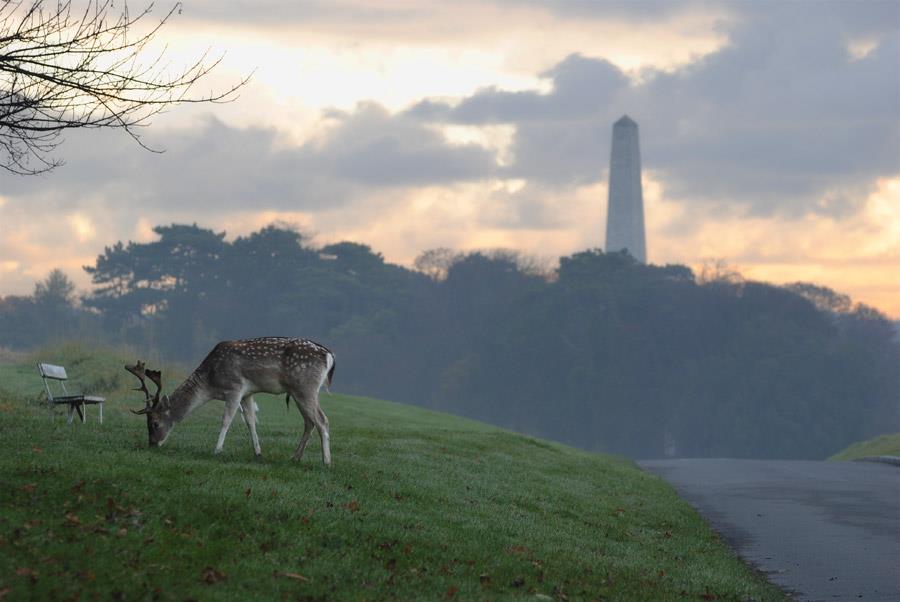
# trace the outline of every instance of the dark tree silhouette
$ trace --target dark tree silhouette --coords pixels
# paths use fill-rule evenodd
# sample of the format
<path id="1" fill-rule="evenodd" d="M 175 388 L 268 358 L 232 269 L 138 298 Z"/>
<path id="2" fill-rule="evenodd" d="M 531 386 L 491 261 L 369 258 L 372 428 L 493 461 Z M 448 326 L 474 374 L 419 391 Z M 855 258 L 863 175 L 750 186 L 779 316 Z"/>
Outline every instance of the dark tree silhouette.
<path id="1" fill-rule="evenodd" d="M 508 252 L 436 252 L 420 263 L 426 274 L 391 264 L 368 246 L 346 241 L 317 248 L 292 229 L 273 225 L 234 240 L 198 225 L 157 226 L 158 241 L 110 245 L 88 270 L 95 289 L 76 305 L 66 276 L 55 271 L 36 286 L 33 296 L 0 298 L 0 347 L 28 348 L 56 339 L 95 337 L 159 351 L 166 359 L 197 363 L 217 340 L 265 335 L 308 336 L 328 344 L 339 355 L 338 391 L 416 403 L 589 448 L 640 457 L 671 455 L 695 457 L 824 458 L 855 441 L 900 429 L 900 343 L 893 323 L 878 312 L 829 289 L 809 284 L 780 287 L 746 279 L 722 267 L 699 278 L 685 265 L 643 265 L 627 254 L 588 250 L 562 257 L 552 279 L 541 273 L 527 257 Z"/>
<path id="2" fill-rule="evenodd" d="M 64 130 L 80 128 L 120 128 L 146 149 L 139 135 L 139 128 L 147 125 L 152 117 L 174 104 L 228 101 L 247 79 L 223 91 L 192 96 L 192 89 L 220 63 L 222 57 L 211 59 L 206 53 L 192 64 L 173 71 L 164 53 L 147 56 L 149 44 L 156 39 L 161 29 L 182 7 L 178 2 L 155 23 L 149 23 L 153 4 L 135 14 L 129 12 L 127 3 L 114 4 L 113 0 L 87 0 L 82 9 L 76 9 L 71 0 L 58 1 L 0 1 L 0 154 L 0 166 L 10 172 L 29 175 L 47 171 L 62 163 L 50 155 L 61 142 Z"/>

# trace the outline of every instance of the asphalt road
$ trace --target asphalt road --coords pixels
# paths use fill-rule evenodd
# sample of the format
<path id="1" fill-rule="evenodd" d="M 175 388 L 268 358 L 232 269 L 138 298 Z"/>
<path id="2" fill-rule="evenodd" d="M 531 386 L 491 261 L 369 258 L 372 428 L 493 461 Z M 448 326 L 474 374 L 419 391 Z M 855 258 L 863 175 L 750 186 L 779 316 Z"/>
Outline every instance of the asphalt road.
<path id="1" fill-rule="evenodd" d="M 693 505 L 745 561 L 767 574 L 770 580 L 804 601 L 900 601 L 900 467 L 877 463 L 708 459 L 640 461 L 642 467 L 662 477 L 672 484 L 681 497 Z"/>

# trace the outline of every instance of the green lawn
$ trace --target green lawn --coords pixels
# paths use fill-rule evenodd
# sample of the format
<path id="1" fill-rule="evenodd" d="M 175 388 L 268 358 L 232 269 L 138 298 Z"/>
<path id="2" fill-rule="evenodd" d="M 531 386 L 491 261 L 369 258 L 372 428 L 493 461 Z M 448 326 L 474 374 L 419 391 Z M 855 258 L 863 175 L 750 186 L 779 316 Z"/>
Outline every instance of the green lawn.
<path id="1" fill-rule="evenodd" d="M 828 458 L 831 460 L 852 460 L 869 456 L 889 455 L 900 456 L 900 433 L 884 435 L 868 440 L 855 443 L 838 453 Z"/>
<path id="2" fill-rule="evenodd" d="M 633 600 L 788 600 L 784 595 L 736 559 L 696 513 L 661 480 L 639 470 L 627 459 L 592 454 L 455 417 L 390 402 L 338 395 L 325 395 L 322 404 L 331 421 L 334 467 L 324 469 L 316 436 L 301 464 L 288 460 L 303 427 L 296 409 L 286 412 L 283 399 L 260 396 L 262 459 L 254 459 L 246 427 L 236 418 L 222 455 L 213 456 L 222 403 L 212 402 L 176 427 L 165 448 L 147 449 L 145 420 L 126 411 L 141 404 L 120 366 L 133 358 L 110 352 L 95 354 L 70 347 L 46 352 L 40 358 L 63 363 L 90 388 L 109 396 L 104 425 L 98 425 L 92 407 L 86 424 L 67 425 L 61 412 L 53 420 L 39 403 L 41 386 L 32 363 L 0 367 L 0 599 L 83 599 L 322 600 L 510 599 Z"/>

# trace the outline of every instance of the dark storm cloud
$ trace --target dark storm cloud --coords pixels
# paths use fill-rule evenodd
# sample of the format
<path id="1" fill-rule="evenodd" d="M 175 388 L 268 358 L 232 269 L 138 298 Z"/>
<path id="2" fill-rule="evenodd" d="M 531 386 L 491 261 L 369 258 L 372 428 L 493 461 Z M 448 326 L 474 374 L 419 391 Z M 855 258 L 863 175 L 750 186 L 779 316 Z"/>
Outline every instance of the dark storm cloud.
<path id="1" fill-rule="evenodd" d="M 63 206 L 73 206 L 89 198 L 103 197 L 118 203 L 136 202 L 157 209 L 189 211 L 209 207 L 217 210 L 258 209 L 309 211 L 339 207 L 380 188 L 449 183 L 484 178 L 495 168 L 493 155 L 478 145 L 447 145 L 440 134 L 404 116 L 392 116 L 380 106 L 369 103 L 350 113 L 332 112 L 329 116 L 330 126 L 322 136 L 298 147 L 280 141 L 276 130 L 261 128 L 234 128 L 210 117 L 201 127 L 157 133 L 149 145 L 166 148 L 162 156 L 145 152 L 121 133 L 91 132 L 74 134 L 59 151 L 67 151 L 67 165 L 39 179 L 3 178 L 5 194 L 14 197 L 37 193 Z"/>
<path id="2" fill-rule="evenodd" d="M 614 114 L 618 98 L 627 93 L 630 81 L 619 69 L 607 61 L 572 55 L 540 75 L 553 83 L 553 93 L 543 94 L 533 91 L 511 92 L 491 88 L 482 90 L 454 105 L 426 99 L 408 110 L 408 115 L 430 121 L 440 121 L 471 125 L 506 123 L 516 125 L 513 149 L 515 157 L 513 164 L 503 170 L 503 175 L 561 186 L 584 184 L 596 181 L 602 174 L 600 158 L 608 154 L 610 127 L 609 117 Z"/>
<path id="3" fill-rule="evenodd" d="M 774 4 L 735 23 L 729 32 L 729 42 L 721 50 L 672 73 L 645 71 L 639 83 L 629 85 L 623 74 L 609 62 L 573 55 L 543 75 L 554 83 L 551 93 L 482 90 L 453 106 L 426 100 L 408 111 L 421 119 L 463 123 L 513 123 L 517 128 L 512 150 L 515 160 L 504 173 L 562 187 L 594 182 L 604 177 L 612 122 L 626 112 L 640 123 L 644 166 L 660 173 L 669 197 L 746 204 L 757 214 L 818 212 L 838 214 L 852 210 L 852 198 L 861 199 L 877 178 L 900 174 L 900 37 L 896 15 L 881 4 L 855 4 L 858 13 L 874 13 L 845 18 L 846 5 Z M 863 58 L 852 57 L 846 46 L 855 34 L 890 31 L 871 40 L 877 46 Z"/>
<path id="4" fill-rule="evenodd" d="M 677 15 L 726 5 L 728 3 L 700 0 L 536 0 L 497 0 L 496 3 L 501 5 L 516 6 L 528 5 L 541 8 L 564 17 L 602 19 L 619 19 L 628 22 L 656 22 L 668 20 Z"/>
<path id="5" fill-rule="evenodd" d="M 425 128 L 418 122 L 403 115 L 391 116 L 380 106 L 366 102 L 350 113 L 334 112 L 330 115 L 340 120 L 340 125 L 330 133 L 324 145 L 315 147 L 316 158 L 334 170 L 335 177 L 363 184 L 375 186 L 448 184 L 454 182 L 480 179 L 489 176 L 494 170 L 495 162 L 493 154 L 478 145 L 449 145 L 438 132 Z"/>
<path id="6" fill-rule="evenodd" d="M 648 23 L 668 21 L 681 15 L 711 13 L 727 14 L 730 20 L 748 25 L 754 20 L 768 20 L 772 14 L 782 12 L 787 4 L 793 4 L 805 13 L 820 13 L 840 22 L 844 32 L 853 35 L 887 33 L 896 30 L 900 8 L 895 0 L 824 0 L 801 2 L 786 2 L 782 0 L 758 0 L 738 2 L 730 0 L 511 0 L 495 0 L 495 4 L 510 6 L 534 6 L 563 17 L 598 20 L 616 19 L 633 23 Z M 801 21 L 784 24 L 793 26 L 800 25 Z"/>
<path id="7" fill-rule="evenodd" d="M 612 101 L 619 92 L 628 87 L 628 79 L 617 67 L 604 60 L 590 59 L 574 54 L 540 75 L 553 83 L 553 94 L 545 95 L 530 91 L 512 92 L 489 87 L 463 100 L 455 106 L 426 99 L 408 110 L 408 114 L 427 119 L 469 124 L 542 122 L 590 118 Z"/>

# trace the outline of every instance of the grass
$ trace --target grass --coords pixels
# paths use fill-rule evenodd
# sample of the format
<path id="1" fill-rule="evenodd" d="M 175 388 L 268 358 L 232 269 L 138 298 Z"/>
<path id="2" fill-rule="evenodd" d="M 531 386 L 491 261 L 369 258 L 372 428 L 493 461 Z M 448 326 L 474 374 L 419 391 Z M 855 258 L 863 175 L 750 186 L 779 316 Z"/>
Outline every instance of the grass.
<path id="1" fill-rule="evenodd" d="M 900 456 L 900 433 L 892 434 L 882 435 L 869 440 L 855 443 L 838 453 L 830 457 L 829 460 L 853 460 L 870 456 L 891 455 L 896 456 Z"/>
<path id="2" fill-rule="evenodd" d="M 148 450 L 144 420 L 126 411 L 141 404 L 121 368 L 125 358 L 114 352 L 91 353 L 74 346 L 44 352 L 42 360 L 59 362 L 109 400 L 102 427 L 92 411 L 86 424 L 67 425 L 61 413 L 52 419 L 39 401 L 41 386 L 32 361 L 0 367 L 0 598 L 14 599 L 227 600 L 269 599 L 330 600 L 505 600 L 787 600 L 786 596 L 739 561 L 691 508 L 661 480 L 639 470 L 627 459 L 587 453 L 451 416 L 384 401 L 326 394 L 322 404 L 332 423 L 333 469 L 323 468 L 316 438 L 300 464 L 288 460 L 302 429 L 296 409 L 287 414 L 282 398 L 260 396 L 262 459 L 253 458 L 246 427 L 237 418 L 221 455 L 213 456 L 222 403 L 212 402 L 176 427 L 165 448 Z"/>

